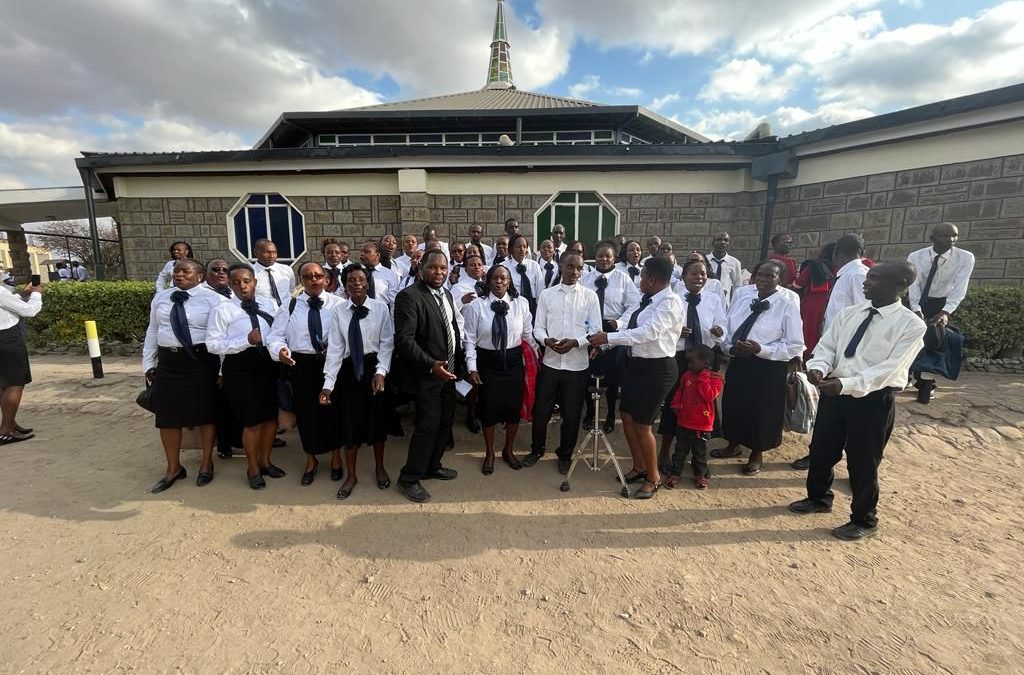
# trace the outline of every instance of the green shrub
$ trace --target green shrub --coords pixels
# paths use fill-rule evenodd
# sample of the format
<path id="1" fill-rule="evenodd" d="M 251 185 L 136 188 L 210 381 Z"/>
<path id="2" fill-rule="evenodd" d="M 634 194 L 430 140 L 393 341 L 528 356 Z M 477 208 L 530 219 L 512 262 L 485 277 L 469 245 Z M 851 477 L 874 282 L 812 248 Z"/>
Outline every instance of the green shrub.
<path id="1" fill-rule="evenodd" d="M 973 285 L 969 289 L 965 299 L 951 318 L 951 324 L 967 336 L 967 347 L 971 356 L 986 358 L 996 357 L 1003 349 L 1020 348 L 1024 343 L 1024 287 Z"/>
<path id="2" fill-rule="evenodd" d="M 96 320 L 100 340 L 130 343 L 143 341 L 148 323 L 150 304 L 156 288 L 152 282 L 132 281 L 95 281 L 86 283 L 52 283 L 47 285 L 44 293 L 42 311 L 29 321 L 28 341 L 37 347 L 52 344 L 85 344 L 84 320 Z"/>

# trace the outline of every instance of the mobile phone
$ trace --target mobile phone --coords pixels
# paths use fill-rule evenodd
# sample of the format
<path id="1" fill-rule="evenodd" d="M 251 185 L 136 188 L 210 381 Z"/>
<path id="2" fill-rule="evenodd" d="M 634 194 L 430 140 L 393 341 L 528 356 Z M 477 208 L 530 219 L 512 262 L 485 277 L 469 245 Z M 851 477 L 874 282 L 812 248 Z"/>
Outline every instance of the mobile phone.
<path id="1" fill-rule="evenodd" d="M 37 274 L 33 274 L 32 276 L 31 274 L 31 285 L 33 286 L 37 286 L 41 285 L 41 275 Z"/>

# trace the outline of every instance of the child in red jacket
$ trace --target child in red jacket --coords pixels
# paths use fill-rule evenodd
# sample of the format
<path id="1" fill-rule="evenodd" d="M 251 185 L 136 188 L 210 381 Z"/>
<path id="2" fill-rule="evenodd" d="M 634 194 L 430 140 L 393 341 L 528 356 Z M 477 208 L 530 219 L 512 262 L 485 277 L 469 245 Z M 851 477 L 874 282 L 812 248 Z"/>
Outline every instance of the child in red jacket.
<path id="1" fill-rule="evenodd" d="M 706 346 L 700 345 L 686 351 L 688 369 L 682 376 L 676 392 L 670 405 L 677 415 L 677 437 L 676 448 L 673 454 L 666 487 L 673 488 L 678 484 L 687 455 L 692 453 L 692 462 L 695 484 L 698 489 L 707 489 L 709 476 L 707 443 L 715 421 L 715 399 L 722 393 L 724 382 L 720 374 L 709 369 L 714 357 L 712 350 Z"/>

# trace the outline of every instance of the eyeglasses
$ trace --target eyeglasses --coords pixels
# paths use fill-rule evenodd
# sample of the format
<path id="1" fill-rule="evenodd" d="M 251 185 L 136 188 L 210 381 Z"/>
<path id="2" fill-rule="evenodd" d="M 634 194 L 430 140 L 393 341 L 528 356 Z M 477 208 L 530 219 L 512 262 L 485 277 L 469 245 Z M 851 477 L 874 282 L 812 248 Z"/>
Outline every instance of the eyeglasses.
<path id="1" fill-rule="evenodd" d="M 303 281 L 317 281 L 325 279 L 327 277 L 323 274 L 305 274 L 300 276 Z"/>
<path id="2" fill-rule="evenodd" d="M 210 270 L 211 271 L 215 273 L 226 273 L 229 271 L 227 267 L 211 267 Z"/>

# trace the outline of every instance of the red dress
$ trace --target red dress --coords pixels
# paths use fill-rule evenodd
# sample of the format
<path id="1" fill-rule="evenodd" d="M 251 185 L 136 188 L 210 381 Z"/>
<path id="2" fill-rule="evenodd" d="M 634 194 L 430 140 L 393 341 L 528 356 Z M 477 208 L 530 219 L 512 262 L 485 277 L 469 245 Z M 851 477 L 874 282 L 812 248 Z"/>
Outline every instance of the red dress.
<path id="1" fill-rule="evenodd" d="M 687 369 L 683 374 L 670 406 L 677 414 L 676 422 L 678 427 L 695 431 L 708 432 L 713 431 L 715 416 L 714 400 L 723 392 L 724 381 L 721 375 L 706 369 L 697 374 Z"/>
<path id="2" fill-rule="evenodd" d="M 824 317 L 831 287 L 834 282 L 832 278 L 821 284 L 815 285 L 812 281 L 811 265 L 805 265 L 797 277 L 795 285 L 801 289 L 800 313 L 803 324 L 803 333 L 805 344 L 805 355 L 811 354 L 819 338 L 819 330 Z"/>
<path id="3" fill-rule="evenodd" d="M 773 253 L 767 258 L 782 262 L 786 268 L 786 277 L 780 280 L 780 286 L 787 287 L 791 285 L 797 277 L 797 262 L 792 258 L 783 254 Z"/>

